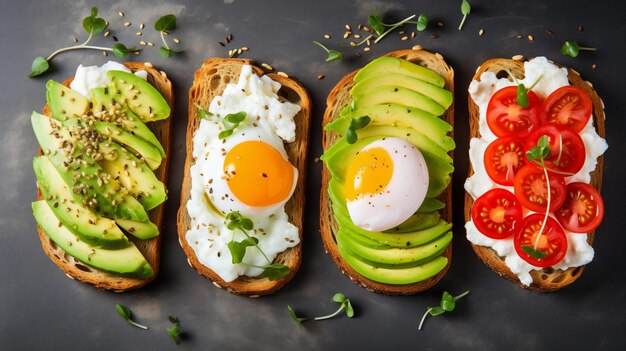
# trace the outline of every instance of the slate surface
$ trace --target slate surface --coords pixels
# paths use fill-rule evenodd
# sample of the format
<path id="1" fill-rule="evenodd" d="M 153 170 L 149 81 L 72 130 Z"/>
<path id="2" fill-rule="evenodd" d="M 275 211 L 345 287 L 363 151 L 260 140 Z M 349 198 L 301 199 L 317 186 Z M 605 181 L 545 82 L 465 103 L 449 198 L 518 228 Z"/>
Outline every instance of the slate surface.
<path id="1" fill-rule="evenodd" d="M 244 1 L 240 0 L 167 2 L 131 1 L 0 1 L 0 74 L 3 82 L 0 97 L 0 282 L 0 349 L 48 350 L 177 349 L 165 333 L 168 315 L 177 315 L 187 336 L 179 349 L 379 349 L 392 347 L 430 349 L 624 349 L 626 291 L 623 226 L 620 222 L 626 188 L 619 184 L 624 174 L 625 134 L 623 90 L 626 24 L 623 20 L 625 4 L 611 1 L 472 1 L 472 11 L 461 33 L 456 28 L 461 18 L 459 1 Z M 55 58 L 55 72 L 37 80 L 25 78 L 33 58 L 72 43 L 72 37 L 85 38 L 80 22 L 95 4 L 123 43 L 136 44 L 141 40 L 159 42 L 151 24 L 162 14 L 175 13 L 180 27 L 171 35 L 181 38 L 185 53 L 173 59 L 160 58 L 155 48 L 145 50 L 137 59 L 149 61 L 168 72 L 176 91 L 175 122 L 168 205 L 160 275 L 152 284 L 138 291 L 121 294 L 100 291 L 67 278 L 41 251 L 29 203 L 35 198 L 35 178 L 30 165 L 38 147 L 29 123 L 29 114 L 44 105 L 46 79 L 62 80 L 72 75 L 77 64 L 103 64 L 107 59 L 98 52 L 78 51 Z M 312 161 L 321 154 L 320 126 L 326 95 L 341 76 L 386 52 L 419 44 L 443 55 L 456 70 L 456 171 L 453 182 L 455 219 L 454 260 L 449 274 L 432 290 L 412 297 L 386 297 L 364 291 L 343 276 L 323 250 L 318 231 L 318 201 L 321 165 Z M 608 142 L 603 193 L 606 205 L 606 215 L 595 242 L 596 257 L 576 284 L 557 293 L 542 295 L 523 290 L 496 276 L 474 256 L 464 236 L 462 212 L 463 185 L 468 165 L 466 88 L 476 67 L 490 57 L 511 57 L 517 53 L 530 57 L 542 55 L 574 68 L 595 85 L 606 104 Z M 249 47 L 246 57 L 265 62 L 300 79 L 309 90 L 314 102 L 307 195 L 303 266 L 293 281 L 279 293 L 258 300 L 235 296 L 216 288 L 190 268 L 177 241 L 175 220 L 184 159 L 187 94 L 195 70 L 206 58 L 228 54 L 217 42 L 230 33 L 235 37 L 228 48 Z M 365 23 L 368 15 L 378 10 L 389 22 L 422 12 L 430 14 L 431 27 L 412 40 L 402 42 L 395 32 L 358 58 L 353 48 L 341 47 L 347 58 L 341 63 L 323 63 L 324 53 L 310 43 L 328 33 L 334 38 L 324 41 L 338 48 L 346 24 Z M 352 299 L 358 316 L 308 324 L 300 331 L 287 316 L 287 303 L 307 315 L 324 314 L 336 308 L 329 298 L 339 290 Z M 428 320 L 422 332 L 416 328 L 426 306 L 436 304 L 443 289 L 456 293 L 472 290 L 453 313 Z M 125 324 L 112 309 L 117 302 L 131 306 L 137 320 L 151 326 L 145 332 Z M 600 49 L 594 53 L 584 53 L 574 59 L 559 54 L 563 40 L 574 40 Z M 135 36 L 139 22 L 147 23 L 142 37 Z M 99 38 L 97 44 L 112 45 L 110 38 Z M 125 20 L 134 23 L 130 29 L 123 26 Z M 119 9 L 127 13 L 123 19 L 117 15 Z M 442 20 L 443 29 L 433 24 Z"/>

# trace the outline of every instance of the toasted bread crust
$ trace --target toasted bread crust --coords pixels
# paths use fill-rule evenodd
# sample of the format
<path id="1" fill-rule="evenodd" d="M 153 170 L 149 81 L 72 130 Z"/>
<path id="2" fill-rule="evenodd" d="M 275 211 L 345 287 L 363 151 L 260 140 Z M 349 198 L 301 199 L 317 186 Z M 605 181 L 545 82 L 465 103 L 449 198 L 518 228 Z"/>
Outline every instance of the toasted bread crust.
<path id="1" fill-rule="evenodd" d="M 299 171 L 299 175 L 295 191 L 291 199 L 285 204 L 285 209 L 291 223 L 298 227 L 300 239 L 299 244 L 277 255 L 275 262 L 287 265 L 290 269 L 290 274 L 273 282 L 266 278 L 241 276 L 232 282 L 226 282 L 210 269 L 199 262 L 193 249 L 189 246 L 185 237 L 190 225 L 190 219 L 187 212 L 186 205 L 190 197 L 191 183 L 190 168 L 193 164 L 193 136 L 200 123 L 197 117 L 197 106 L 207 107 L 215 96 L 221 95 L 228 83 L 237 81 L 243 64 L 253 65 L 253 70 L 258 76 L 263 76 L 263 70 L 255 66 L 253 60 L 243 59 L 232 59 L 214 58 L 208 60 L 196 71 L 193 84 L 189 92 L 188 123 L 186 137 L 186 156 L 180 206 L 178 212 L 177 218 L 179 242 L 185 253 L 191 266 L 202 275 L 212 280 L 214 285 L 220 288 L 224 288 L 232 293 L 254 297 L 270 294 L 278 290 L 294 277 L 301 263 L 302 255 L 302 248 L 303 214 L 305 190 L 304 183 L 306 176 L 306 160 L 308 148 L 310 114 L 311 114 L 311 100 L 305 88 L 295 79 L 276 74 L 267 74 L 271 79 L 281 84 L 278 95 L 293 103 L 298 104 L 301 108 L 300 112 L 294 118 L 296 125 L 296 142 L 285 144 L 289 159 Z"/>
<path id="2" fill-rule="evenodd" d="M 534 282 L 529 286 L 523 285 L 518 278 L 509 268 L 501 257 L 491 248 L 477 245 L 471 244 L 478 257 L 496 273 L 524 288 L 539 292 L 549 292 L 558 290 L 571 284 L 578 279 L 584 270 L 584 266 L 570 268 L 566 270 L 548 268 L 540 270 L 534 270 L 530 272 Z M 605 123 L 604 104 L 590 82 L 583 80 L 579 73 L 572 69 L 568 69 L 568 78 L 570 83 L 586 91 L 592 99 L 593 105 L 594 125 L 599 135 L 605 138 Z M 524 77 L 524 62 L 510 59 L 496 58 L 487 61 L 480 65 L 472 79 L 479 80 L 482 73 L 488 71 L 498 74 L 505 74 L 508 68 L 518 79 Z M 479 128 L 479 109 L 470 96 L 468 100 L 470 131 L 470 138 L 480 137 Z M 600 191 L 602 183 L 602 174 L 604 159 L 603 155 L 598 158 L 597 168 L 591 174 L 591 185 Z M 465 208 L 464 213 L 466 222 L 471 219 L 471 209 L 473 202 L 472 198 L 466 191 L 465 198 Z M 589 245 L 594 241 L 594 232 L 588 234 Z M 468 177 L 473 174 L 473 169 L 470 164 Z"/>
<path id="3" fill-rule="evenodd" d="M 138 288 L 147 284 L 157 276 L 160 260 L 160 247 L 165 207 L 165 202 L 148 212 L 151 221 L 156 224 L 160 232 L 160 236 L 147 240 L 141 240 L 128 235 L 129 240 L 135 244 L 151 266 L 154 272 L 153 276 L 146 279 L 131 278 L 104 272 L 88 266 L 77 260 L 58 247 L 38 225 L 37 229 L 44 253 L 70 278 L 91 284 L 100 289 L 121 292 Z M 146 124 L 161 143 L 166 155 L 158 169 L 154 171 L 158 179 L 167 185 L 169 160 L 171 147 L 171 133 L 172 115 L 166 119 Z M 151 65 L 147 66 L 142 62 L 125 62 L 124 65 L 133 71 L 144 70 L 148 72 L 148 81 L 163 95 L 173 111 L 174 107 L 174 100 L 172 84 L 163 71 L 159 71 Z M 43 114 L 50 117 L 49 105 L 45 104 Z M 71 78 L 62 83 L 67 87 L 72 82 Z M 44 199 L 38 188 L 38 200 Z M 41 147 L 38 155 L 42 155 Z"/>
<path id="4" fill-rule="evenodd" d="M 338 230 L 338 225 L 333 214 L 332 205 L 327 190 L 331 176 L 328 168 L 324 166 L 322 177 L 322 189 L 320 197 L 320 229 L 326 253 L 329 254 L 343 274 L 349 277 L 352 281 L 366 289 L 373 292 L 390 295 L 410 295 L 426 290 L 434 285 L 443 278 L 450 266 L 452 253 L 452 243 L 447 247 L 443 254 L 448 260 L 446 267 L 435 276 L 425 281 L 413 284 L 399 285 L 385 284 L 368 279 L 356 272 L 343 258 L 339 252 L 335 236 Z M 400 50 L 385 55 L 404 59 L 431 69 L 441 75 L 446 81 L 445 88 L 454 94 L 454 71 L 444 60 L 441 55 L 422 50 Z M 341 109 L 351 101 L 350 91 L 354 84 L 353 78 L 358 69 L 345 76 L 333 89 L 327 99 L 327 106 L 324 116 L 323 125 L 330 123 L 338 116 Z M 442 211 L 442 219 L 452 222 L 452 203 L 451 184 L 438 198 L 447 205 Z M 339 136 L 335 133 L 324 131 L 322 137 L 323 148 L 326 150 L 335 143 Z M 454 102 L 442 117 L 447 122 L 454 126 Z"/>

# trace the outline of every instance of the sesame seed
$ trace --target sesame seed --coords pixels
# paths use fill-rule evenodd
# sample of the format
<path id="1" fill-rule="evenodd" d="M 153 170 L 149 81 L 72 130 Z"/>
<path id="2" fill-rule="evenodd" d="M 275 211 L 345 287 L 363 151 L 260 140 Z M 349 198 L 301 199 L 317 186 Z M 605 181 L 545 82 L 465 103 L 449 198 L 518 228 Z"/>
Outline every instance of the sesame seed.
<path id="1" fill-rule="evenodd" d="M 517 40 L 518 39 L 520 39 L 524 36 L 520 35 L 516 35 Z"/>
<path id="2" fill-rule="evenodd" d="M 118 14 L 120 17 L 124 17 L 124 12 L 120 11 L 119 10 Z"/>
<path id="3" fill-rule="evenodd" d="M 429 36 L 433 39 L 436 39 L 440 37 L 436 34 L 431 34 L 431 36 Z"/>
<path id="4" fill-rule="evenodd" d="M 362 37 L 358 34 L 355 34 L 354 37 L 355 39 L 359 39 Z"/>
<path id="5" fill-rule="evenodd" d="M 407 38 L 409 37 L 405 36 L 400 39 L 403 41 L 405 41 L 409 39 Z"/>
<path id="6" fill-rule="evenodd" d="M 228 54 L 231 58 L 233 55 L 233 50 L 229 50 L 228 53 Z"/>
<path id="7" fill-rule="evenodd" d="M 161 70 L 160 72 L 159 70 L 160 75 L 164 78 L 167 78 L 167 76 L 166 72 L 165 72 Z"/>
<path id="8" fill-rule="evenodd" d="M 249 50 L 249 48 L 247 47 L 242 47 L 241 50 L 244 51 L 244 52 Z"/>
<path id="9" fill-rule="evenodd" d="M 142 32 L 136 32 L 136 36 L 141 36 L 142 34 Z"/>
<path id="10" fill-rule="evenodd" d="M 551 36 L 553 35 L 553 32 L 552 31 L 548 29 L 548 30 L 545 31 L 546 35 Z"/>
<path id="11" fill-rule="evenodd" d="M 140 45 L 145 46 L 146 44 L 146 42 L 142 40 L 141 42 L 140 40 Z"/>
<path id="12" fill-rule="evenodd" d="M 261 66 L 270 71 L 274 70 L 273 69 L 273 67 L 266 63 L 262 63 Z"/>
<path id="13" fill-rule="evenodd" d="M 278 74 L 278 75 L 286 78 L 289 77 L 287 74 L 281 71 L 280 71 L 276 73 Z"/>
<path id="14" fill-rule="evenodd" d="M 365 47 L 364 50 L 364 52 L 368 52 L 372 49 L 369 47 Z"/>
<path id="15" fill-rule="evenodd" d="M 583 32 L 584 30 L 584 28 L 582 24 L 578 26 L 578 32 Z"/>
<path id="16" fill-rule="evenodd" d="M 415 32 L 412 32 L 411 34 L 411 38 L 415 38 L 416 35 Z"/>
<path id="17" fill-rule="evenodd" d="M 350 31 L 346 31 L 343 36 L 344 39 L 347 39 L 351 34 L 351 32 Z"/>
<path id="18" fill-rule="evenodd" d="M 147 45 L 151 47 L 155 45 L 151 42 L 147 42 Z"/>
<path id="19" fill-rule="evenodd" d="M 324 36 L 325 39 L 329 39 L 332 37 L 330 35 L 326 34 Z"/>
<path id="20" fill-rule="evenodd" d="M 478 36 L 482 36 L 484 33 L 484 29 L 480 29 L 478 34 L 480 35 Z"/>
<path id="21" fill-rule="evenodd" d="M 225 47 L 225 44 L 222 42 L 218 42 L 220 46 Z"/>
<path id="22" fill-rule="evenodd" d="M 323 80 L 325 77 L 325 75 L 323 74 L 319 74 L 317 77 L 318 80 Z"/>
<path id="23" fill-rule="evenodd" d="M 435 55 L 438 59 L 443 60 L 444 60 L 443 56 L 441 54 L 437 53 L 435 53 Z M 407 136 L 409 136 L 408 134 Z"/>
<path id="24" fill-rule="evenodd" d="M 512 58 L 513 60 L 518 61 L 522 61 L 524 57 L 522 56 L 524 55 L 514 55 Z"/>
<path id="25" fill-rule="evenodd" d="M 357 44 L 355 42 L 351 41 L 350 44 L 350 46 L 355 47 Z"/>
<path id="26" fill-rule="evenodd" d="M 103 35 L 104 37 L 108 37 L 110 35 L 110 31 L 105 31 Z"/>
<path id="27" fill-rule="evenodd" d="M 597 65 L 596 64 L 592 64 L 592 68 L 594 71 L 597 67 Z"/>
<path id="28" fill-rule="evenodd" d="M 126 27 L 128 27 L 133 23 L 129 22 L 125 22 L 124 25 Z"/>
<path id="29" fill-rule="evenodd" d="M 535 38 L 531 35 L 527 35 L 529 36 L 527 37 L 529 41 L 533 41 L 534 39 Z"/>
<path id="30" fill-rule="evenodd" d="M 441 21 L 439 21 L 436 23 L 438 27 L 444 27 L 444 23 Z"/>
<path id="31" fill-rule="evenodd" d="M 103 51 L 102 54 L 102 55 L 106 57 L 107 55 L 108 57 L 108 52 L 107 51 Z"/>
<path id="32" fill-rule="evenodd" d="M 423 49 L 422 48 L 420 45 L 416 45 L 412 47 L 412 50 L 418 51 Z"/>
<path id="33" fill-rule="evenodd" d="M 145 62 L 144 65 L 144 66 L 149 67 L 153 67 L 153 64 L 149 62 Z"/>
<path id="34" fill-rule="evenodd" d="M 173 41 L 174 43 L 179 44 L 180 44 L 180 39 L 176 38 L 174 38 Z"/>
<path id="35" fill-rule="evenodd" d="M 144 23 L 140 23 L 139 27 L 142 31 L 145 27 Z"/>
<path id="36" fill-rule="evenodd" d="M 351 31 L 351 29 L 350 25 L 346 24 L 345 27 L 347 31 Z"/>

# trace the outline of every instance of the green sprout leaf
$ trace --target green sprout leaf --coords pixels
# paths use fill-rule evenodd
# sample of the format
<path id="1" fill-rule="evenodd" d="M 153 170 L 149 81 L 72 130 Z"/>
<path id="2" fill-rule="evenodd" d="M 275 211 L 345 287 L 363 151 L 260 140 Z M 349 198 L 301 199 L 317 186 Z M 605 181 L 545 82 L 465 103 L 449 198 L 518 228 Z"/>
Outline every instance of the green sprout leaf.
<path id="1" fill-rule="evenodd" d="M 41 56 L 37 56 L 33 61 L 31 67 L 31 73 L 27 76 L 31 78 L 32 78 L 40 75 L 46 72 L 50 69 L 50 65 L 48 61 L 43 57 Z"/>
<path id="2" fill-rule="evenodd" d="M 127 48 L 124 44 L 120 43 L 116 43 L 113 47 L 112 50 L 115 56 L 119 58 L 121 58 L 131 53 L 137 52 L 141 51 L 141 49 L 135 48 Z"/>
<path id="3" fill-rule="evenodd" d="M 83 27 L 87 33 L 91 35 L 99 33 L 104 31 L 108 25 L 104 19 L 97 17 L 98 11 L 97 7 L 93 7 L 91 10 L 91 14 L 83 19 Z"/>
<path id="4" fill-rule="evenodd" d="M 172 14 L 168 14 L 161 17 L 155 22 L 154 27 L 156 31 L 163 32 L 168 32 L 175 29 L 176 27 L 176 16 Z"/>
<path id="5" fill-rule="evenodd" d="M 279 279 L 285 276 L 290 273 L 290 269 L 288 266 L 281 264 L 273 263 L 275 264 L 271 264 L 264 267 L 265 268 L 261 275 L 263 277 L 267 277 L 270 281 L 274 281 Z"/>
<path id="6" fill-rule="evenodd" d="M 376 33 L 376 34 L 381 35 L 384 31 L 384 25 L 382 21 L 382 18 L 377 14 L 373 14 L 375 15 L 370 15 L 368 18 L 368 22 L 370 26 Z"/>
<path id="7" fill-rule="evenodd" d="M 202 119 L 206 119 L 214 116 L 214 114 L 210 112 L 206 109 L 202 108 L 198 106 L 197 111 L 197 118 Z"/>
<path id="8" fill-rule="evenodd" d="M 544 250 L 534 249 L 534 247 L 529 245 L 522 245 L 520 248 L 530 256 L 537 259 L 541 259 L 546 258 L 547 254 Z"/>
<path id="9" fill-rule="evenodd" d="M 288 304 L 287 307 L 290 317 L 293 319 L 298 326 L 299 328 L 303 329 L 304 327 L 301 322 L 307 319 L 308 318 L 299 318 L 294 311 Z"/>
<path id="10" fill-rule="evenodd" d="M 232 258 L 232 263 L 235 264 L 241 263 L 245 255 L 247 247 L 254 246 L 258 245 L 258 239 L 254 237 L 249 237 L 239 242 L 235 241 L 230 241 L 227 245 L 231 254 Z"/>
<path id="11" fill-rule="evenodd" d="M 241 112 L 226 115 L 224 119 L 228 122 L 234 124 L 238 124 L 244 121 L 247 116 L 247 114 L 245 111 L 241 111 Z"/>
<path id="12" fill-rule="evenodd" d="M 418 327 L 418 330 L 421 330 L 425 320 L 429 316 L 437 316 L 445 313 L 446 312 L 450 312 L 454 310 L 456 305 L 456 301 L 465 296 L 469 294 L 469 290 L 459 295 L 453 296 L 444 290 L 440 303 L 440 306 L 432 307 L 428 307 L 422 318 Z"/>
<path id="13" fill-rule="evenodd" d="M 355 144 L 358 139 L 358 137 L 356 133 L 353 129 L 349 128 L 348 128 L 345 133 L 344 135 L 346 139 L 346 141 L 350 144 Z"/>
<path id="14" fill-rule="evenodd" d="M 170 337 L 175 343 L 177 346 L 180 342 L 180 336 L 182 332 L 179 326 L 178 325 L 174 325 L 174 326 L 169 327 L 166 329 L 168 334 Z"/>
<path id="15" fill-rule="evenodd" d="M 116 304 L 115 306 L 115 310 L 119 316 L 125 320 L 130 324 L 138 328 L 146 330 L 148 329 L 148 327 L 137 323 L 132 320 L 132 313 L 130 309 L 126 306 L 121 304 Z"/>
<path id="16" fill-rule="evenodd" d="M 326 51 L 327 55 L 325 62 L 329 62 L 337 60 L 341 61 L 343 57 L 341 53 L 341 52 L 334 50 L 329 49 L 324 45 L 321 43 L 317 41 L 313 41 L 314 44 L 320 47 L 325 51 Z"/>
<path id="17" fill-rule="evenodd" d="M 352 318 L 354 315 L 354 310 L 352 306 L 350 301 L 349 300 L 345 300 L 347 301 L 345 305 L 346 307 L 346 313 L 347 317 Z"/>
<path id="18" fill-rule="evenodd" d="M 295 313 L 293 309 L 288 305 L 287 307 L 291 318 L 297 323 L 300 328 L 304 328 L 301 322 L 311 319 L 317 321 L 333 318 L 345 311 L 347 318 L 353 318 L 355 314 L 354 309 L 349 299 L 347 299 L 345 295 L 341 293 L 337 293 L 333 295 L 332 300 L 340 304 L 339 308 L 334 312 L 328 315 L 312 318 L 308 318 L 298 317 Z"/>
<path id="19" fill-rule="evenodd" d="M 565 41 L 561 49 L 561 53 L 568 56 L 573 57 L 573 58 L 578 56 L 580 51 L 594 51 L 598 50 L 596 48 L 588 47 L 584 47 L 580 46 L 577 42 L 569 41 Z"/>
<path id="20" fill-rule="evenodd" d="M 428 22 L 428 18 L 427 14 L 423 13 L 418 16 L 416 27 L 419 32 L 423 31 L 427 28 Z"/>
<path id="21" fill-rule="evenodd" d="M 233 134 L 233 130 L 224 130 L 218 134 L 218 138 L 220 139 L 224 139 L 232 135 Z"/>
<path id="22" fill-rule="evenodd" d="M 517 92 L 516 103 L 520 106 L 524 108 L 527 108 L 529 104 L 528 92 L 524 84 L 522 83 L 517 86 Z"/>
<path id="23" fill-rule="evenodd" d="M 346 141 L 350 144 L 354 144 L 358 140 L 358 136 L 356 131 L 365 127 L 371 122 L 371 118 L 368 116 L 363 116 L 351 119 L 349 126 L 344 134 Z"/>
<path id="24" fill-rule="evenodd" d="M 526 154 L 527 159 L 534 162 L 539 161 L 542 165 L 544 159 L 550 157 L 550 149 L 549 140 L 547 135 L 543 135 L 537 140 L 537 145 L 529 149 Z"/>
<path id="25" fill-rule="evenodd" d="M 463 29 L 462 28 L 468 15 L 469 15 L 471 11 L 471 6 L 470 4 L 467 0 L 463 0 L 461 6 L 461 12 L 463 15 L 462 21 L 461 22 L 458 28 L 459 31 Z"/>
<path id="26" fill-rule="evenodd" d="M 173 51 L 172 49 L 164 47 L 160 47 L 159 50 L 159 55 L 163 57 L 168 58 L 172 57 L 174 52 Z"/>
<path id="27" fill-rule="evenodd" d="M 343 303 L 346 299 L 345 295 L 341 293 L 336 293 L 333 297 L 332 299 L 334 302 Z"/>

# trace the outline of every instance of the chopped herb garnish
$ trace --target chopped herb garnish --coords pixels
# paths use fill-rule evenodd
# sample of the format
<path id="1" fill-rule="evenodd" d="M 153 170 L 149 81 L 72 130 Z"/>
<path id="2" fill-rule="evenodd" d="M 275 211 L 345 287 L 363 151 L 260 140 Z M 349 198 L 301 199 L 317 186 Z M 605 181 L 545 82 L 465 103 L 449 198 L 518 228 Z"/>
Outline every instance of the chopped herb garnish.
<path id="1" fill-rule="evenodd" d="M 459 31 L 463 29 L 462 28 L 467 17 L 470 13 L 471 11 L 471 7 L 470 3 L 466 0 L 463 0 L 461 6 L 461 12 L 463 15 L 462 21 L 461 22 L 458 28 Z"/>
<path id="2" fill-rule="evenodd" d="M 108 26 L 108 22 L 102 18 L 98 17 L 98 10 L 96 6 L 91 9 L 90 15 L 84 18 L 82 23 L 85 31 L 88 35 L 87 39 L 81 44 L 62 48 L 55 51 L 47 57 L 41 56 L 36 57 L 32 63 L 31 68 L 31 72 L 28 76 L 32 78 L 40 75 L 50 70 L 51 67 L 50 62 L 55 56 L 63 52 L 74 50 L 86 49 L 93 50 L 98 50 L 106 52 L 111 52 L 117 57 L 121 58 L 131 53 L 139 52 L 142 50 L 135 48 L 127 48 L 124 44 L 120 43 L 115 44 L 113 47 L 104 47 L 88 45 L 94 35 L 103 32 Z"/>
<path id="3" fill-rule="evenodd" d="M 421 330 L 425 320 L 428 315 L 435 316 L 441 315 L 446 312 L 451 312 L 455 309 L 456 301 L 465 296 L 469 294 L 469 290 L 459 295 L 453 297 L 452 295 L 445 291 L 444 291 L 441 298 L 440 305 L 435 307 L 428 307 L 422 318 L 418 327 L 418 330 Z"/>
<path id="4" fill-rule="evenodd" d="M 166 330 L 171 339 L 175 342 L 177 346 L 180 342 L 182 331 L 179 325 L 178 317 L 170 316 L 168 318 L 170 322 L 174 324 L 173 326 L 167 328 Z"/>
<path id="5" fill-rule="evenodd" d="M 596 48 L 579 46 L 579 44 L 575 42 L 569 41 L 565 41 L 561 49 L 562 54 L 572 57 L 576 57 L 578 56 L 580 51 L 594 51 L 598 50 Z"/>
<path id="6" fill-rule="evenodd" d="M 125 320 L 130 324 L 138 328 L 146 330 L 148 329 L 148 327 L 135 322 L 132 319 L 132 313 L 130 309 L 126 306 L 121 304 L 117 304 L 116 306 L 115 304 L 115 310 L 119 316 Z"/>
<path id="7" fill-rule="evenodd" d="M 322 48 L 327 54 L 328 55 L 325 61 L 325 62 L 329 62 L 337 60 L 341 61 L 343 57 L 341 53 L 341 52 L 334 50 L 329 49 L 324 45 L 321 43 L 317 41 L 313 41 L 314 44 Z"/>
<path id="8" fill-rule="evenodd" d="M 181 50 L 172 49 L 167 43 L 165 39 L 165 34 L 168 33 L 176 28 L 176 16 L 172 14 L 168 14 L 159 18 L 155 23 L 154 27 L 156 31 L 160 32 L 161 40 L 162 38 L 163 46 L 159 50 L 159 54 L 163 57 L 167 58 L 172 57 L 174 53 L 179 53 L 183 51 Z"/>
<path id="9" fill-rule="evenodd" d="M 345 310 L 346 316 L 351 319 L 354 315 L 354 310 L 349 299 L 347 299 L 345 295 L 341 293 L 335 293 L 332 298 L 333 301 L 340 304 L 339 308 L 334 312 L 328 315 L 317 317 L 312 318 L 302 317 L 298 317 L 292 308 L 288 304 L 287 308 L 289 312 L 290 316 L 296 323 L 300 328 L 303 328 L 302 322 L 308 320 L 314 320 L 316 321 L 328 319 L 335 317 Z"/>
<path id="10" fill-rule="evenodd" d="M 345 133 L 346 141 L 350 144 L 354 144 L 358 140 L 358 136 L 356 131 L 365 127 L 370 123 L 371 119 L 369 116 L 362 116 L 357 118 L 351 119 L 350 124 Z"/>
<path id="11" fill-rule="evenodd" d="M 254 224 L 252 220 L 243 216 L 238 211 L 234 211 L 227 214 L 225 224 L 229 230 L 234 231 L 238 230 L 244 234 L 246 238 L 238 242 L 234 240 L 234 232 L 232 240 L 227 244 L 232 257 L 232 263 L 263 269 L 261 276 L 267 278 L 272 281 L 282 278 L 290 273 L 290 268 L 285 265 L 277 263 L 272 263 L 263 251 L 258 244 L 258 238 L 250 236 L 248 232 L 254 229 Z M 263 256 L 268 264 L 264 266 L 253 265 L 242 262 L 248 247 L 255 247 Z"/>

